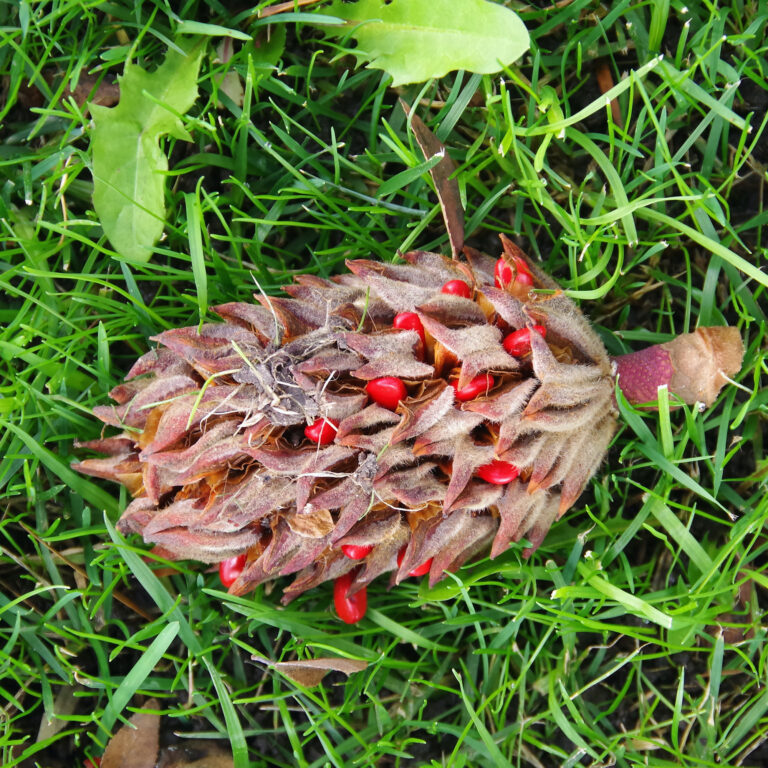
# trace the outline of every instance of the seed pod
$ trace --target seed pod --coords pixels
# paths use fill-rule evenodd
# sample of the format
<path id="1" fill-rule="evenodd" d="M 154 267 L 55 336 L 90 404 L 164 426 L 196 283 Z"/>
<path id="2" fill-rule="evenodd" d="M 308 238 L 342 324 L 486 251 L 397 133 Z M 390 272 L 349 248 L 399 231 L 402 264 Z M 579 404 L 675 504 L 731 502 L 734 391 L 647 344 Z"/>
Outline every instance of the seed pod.
<path id="1" fill-rule="evenodd" d="M 112 394 L 115 405 L 96 408 L 96 415 L 121 433 L 82 445 L 107 455 L 80 462 L 78 470 L 124 483 L 134 497 L 117 524 L 123 534 L 138 533 L 168 556 L 212 563 L 248 557 L 228 590 L 242 595 L 266 580 L 296 574 L 283 596 L 284 603 L 325 580 L 338 585 L 337 611 L 357 615 L 367 583 L 389 571 L 394 582 L 428 571 L 431 585 L 488 547 L 494 558 L 525 537 L 527 556 L 540 545 L 553 521 L 573 505 L 603 458 L 616 426 L 613 367 L 632 402 L 655 399 L 657 383 L 666 383 L 682 397 L 711 403 L 723 382 L 739 368 L 742 346 L 735 329 L 700 329 L 689 338 L 612 360 L 576 306 L 510 241 L 502 237 L 502 262 L 466 247 L 466 262 L 418 250 L 404 255 L 405 264 L 349 261 L 350 273 L 328 279 L 303 275 L 285 289 L 290 298 L 257 297 L 259 304 L 235 303 L 215 307 L 223 322 L 162 332 L 155 340 L 159 346 L 139 360 Z M 503 340 L 526 337 L 524 355 L 517 360 Z M 531 278 L 504 283 L 507 265 L 513 274 Z M 338 426 L 328 440 L 322 424 Z"/>

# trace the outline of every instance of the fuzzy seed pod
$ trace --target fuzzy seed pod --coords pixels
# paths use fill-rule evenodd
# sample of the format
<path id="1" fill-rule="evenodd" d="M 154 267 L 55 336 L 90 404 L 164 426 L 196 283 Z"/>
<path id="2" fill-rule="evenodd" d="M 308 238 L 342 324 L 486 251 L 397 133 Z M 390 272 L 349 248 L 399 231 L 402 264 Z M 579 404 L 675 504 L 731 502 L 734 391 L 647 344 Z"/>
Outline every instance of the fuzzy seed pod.
<path id="1" fill-rule="evenodd" d="M 405 265 L 360 260 L 347 263 L 350 272 L 328 280 L 304 274 L 284 289 L 290 298 L 256 296 L 260 304 L 232 303 L 214 308 L 223 322 L 166 331 L 155 337 L 159 347 L 140 358 L 111 396 L 117 404 L 94 411 L 103 422 L 122 430 L 118 435 L 82 444 L 108 457 L 81 461 L 79 471 L 123 483 L 135 497 L 117 524 L 122 533 L 139 533 L 167 556 L 215 563 L 245 554 L 245 564 L 228 589 L 244 595 L 265 580 L 296 573 L 283 602 L 324 581 L 344 577 L 343 604 L 379 575 L 391 571 L 393 583 L 428 570 L 431 585 L 487 547 L 494 558 L 525 536 L 528 554 L 538 547 L 555 519 L 573 505 L 602 460 L 616 427 L 612 361 L 577 307 L 510 241 L 502 237 L 503 253 L 499 261 L 466 247 L 466 262 L 418 250 L 405 255 Z M 631 380 L 640 362 L 618 363 L 621 378 Z M 653 354 L 675 357 L 674 343 Z M 645 389 L 638 396 L 652 400 L 656 393 Z M 694 392 L 708 403 L 714 394 Z"/>

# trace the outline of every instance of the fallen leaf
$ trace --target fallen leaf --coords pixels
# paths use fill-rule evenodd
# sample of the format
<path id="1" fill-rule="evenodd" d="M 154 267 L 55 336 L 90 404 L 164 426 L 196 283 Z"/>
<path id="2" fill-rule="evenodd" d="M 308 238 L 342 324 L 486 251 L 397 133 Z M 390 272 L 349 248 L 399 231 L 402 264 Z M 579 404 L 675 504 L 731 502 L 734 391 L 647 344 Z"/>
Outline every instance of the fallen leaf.
<path id="1" fill-rule="evenodd" d="M 75 695 L 82 686 L 64 686 L 57 693 L 52 710 L 44 715 L 41 719 L 36 743 L 40 743 L 53 737 L 67 725 L 67 716 L 72 715 L 75 711 L 78 700 Z"/>
<path id="2" fill-rule="evenodd" d="M 404 101 L 399 99 L 407 117 L 409 116 L 414 135 L 426 159 L 442 153 L 444 158 L 430 171 L 435 186 L 449 237 L 453 259 L 457 257 L 464 244 L 464 210 L 460 199 L 458 182 L 453 176 L 457 166 L 447 153 L 445 146 L 415 113 L 411 114 L 411 110 Z"/>
<path id="3" fill-rule="evenodd" d="M 368 665 L 366 661 L 333 657 L 328 657 L 288 662 L 273 662 L 265 658 L 257 656 L 251 656 L 254 660 L 278 671 L 295 682 L 305 687 L 312 687 L 319 684 L 329 671 L 338 671 L 348 675 L 366 669 Z"/>
<path id="4" fill-rule="evenodd" d="M 138 711 L 130 718 L 129 724 L 122 726 L 110 740 L 101 759 L 101 768 L 155 768 L 159 747 L 159 738 L 160 716 L 147 711 Z M 150 698 L 144 705 L 147 709 L 159 709 L 159 701 Z"/>
<path id="5" fill-rule="evenodd" d="M 595 71 L 597 82 L 601 92 L 604 94 L 615 86 L 608 59 L 603 58 L 597 61 L 595 67 Z M 618 98 L 611 99 L 610 105 L 613 122 L 619 127 L 623 127 L 623 121 Z"/>
<path id="6" fill-rule="evenodd" d="M 72 98 L 79 107 L 84 107 L 86 112 L 92 104 L 101 106 L 110 107 L 118 102 L 120 93 L 119 87 L 117 83 L 101 76 L 81 73 L 78 77 L 76 85 L 74 89 L 67 87 L 60 96 L 62 100 Z M 46 102 L 45 94 L 34 83 L 20 88 L 18 94 L 18 101 L 20 105 L 28 109 L 42 107 Z M 47 69 L 42 72 L 42 77 L 52 90 L 56 90 L 59 81 L 63 73 L 53 69 Z"/>
<path id="7" fill-rule="evenodd" d="M 90 105 L 96 105 L 110 107 L 118 102 L 120 95 L 120 88 L 116 82 L 103 79 L 96 75 L 80 74 L 74 90 L 67 88 L 64 93 L 65 98 L 71 96 L 79 106 Z"/>
<path id="8" fill-rule="evenodd" d="M 199 741 L 195 739 L 164 749 L 157 764 L 157 768 L 233 768 L 234 764 L 231 752 L 226 750 L 215 742 L 211 741 Z"/>

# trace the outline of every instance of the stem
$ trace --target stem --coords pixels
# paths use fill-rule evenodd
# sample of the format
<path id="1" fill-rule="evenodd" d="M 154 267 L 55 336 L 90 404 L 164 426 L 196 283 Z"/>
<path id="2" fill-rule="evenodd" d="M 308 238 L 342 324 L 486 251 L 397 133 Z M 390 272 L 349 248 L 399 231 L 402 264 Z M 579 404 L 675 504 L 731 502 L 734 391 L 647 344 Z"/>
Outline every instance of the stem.
<path id="1" fill-rule="evenodd" d="M 702 327 L 690 334 L 683 334 L 668 342 L 613 358 L 620 388 L 630 404 L 638 404 L 656 400 L 658 386 L 667 385 L 670 392 L 687 404 L 702 402 L 708 406 L 713 403 L 724 384 L 740 370 L 744 353 L 744 346 L 738 329 L 731 327 Z"/>

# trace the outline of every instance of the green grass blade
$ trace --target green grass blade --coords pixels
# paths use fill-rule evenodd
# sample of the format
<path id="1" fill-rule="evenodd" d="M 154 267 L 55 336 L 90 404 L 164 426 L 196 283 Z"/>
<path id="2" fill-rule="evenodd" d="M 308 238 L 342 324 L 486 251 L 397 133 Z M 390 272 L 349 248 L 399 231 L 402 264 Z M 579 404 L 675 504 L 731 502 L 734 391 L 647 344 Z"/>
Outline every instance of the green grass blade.
<path id="1" fill-rule="evenodd" d="M 117 717 L 121 714 L 136 692 L 151 674 L 157 664 L 176 637 L 179 631 L 179 622 L 170 622 L 161 631 L 133 666 L 112 695 L 100 719 L 99 723 L 103 738 L 108 738 Z"/>

